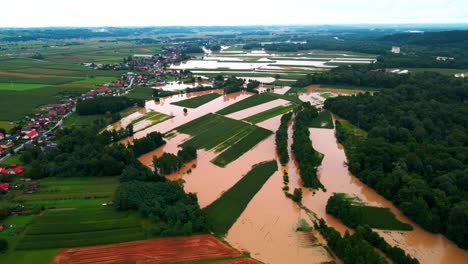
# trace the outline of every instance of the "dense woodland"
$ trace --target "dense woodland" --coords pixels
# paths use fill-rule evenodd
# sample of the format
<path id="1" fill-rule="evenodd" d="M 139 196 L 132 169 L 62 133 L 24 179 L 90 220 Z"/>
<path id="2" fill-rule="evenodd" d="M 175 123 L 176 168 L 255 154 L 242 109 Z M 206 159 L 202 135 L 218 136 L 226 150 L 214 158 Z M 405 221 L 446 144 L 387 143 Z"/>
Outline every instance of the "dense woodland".
<path id="1" fill-rule="evenodd" d="M 468 94 L 468 80 L 446 77 L 432 72 L 411 77 L 396 88 L 378 93 L 373 96 L 368 93 L 350 97 L 339 97 L 330 99 L 325 102 L 325 108 L 368 132 L 368 137 L 356 137 L 337 123 L 337 137 L 345 145 L 350 169 L 361 180 L 398 206 L 406 215 L 430 232 L 441 232 L 464 249 L 468 248 L 468 230 L 465 223 L 468 218 L 468 202 L 466 195 L 468 188 L 468 109 L 466 101 Z"/>
<path id="2" fill-rule="evenodd" d="M 318 179 L 316 174 L 317 168 L 321 163 L 322 159 L 322 155 L 313 148 L 310 138 L 310 134 L 308 125 L 312 120 L 318 116 L 317 109 L 308 102 L 303 104 L 297 112 L 293 128 L 293 142 L 291 148 L 296 160 L 297 160 L 301 178 L 304 186 L 316 189 L 324 187 Z"/>
<path id="3" fill-rule="evenodd" d="M 160 173 L 165 174 L 169 174 L 180 170 L 184 163 L 196 159 L 197 155 L 196 148 L 192 146 L 184 146 L 178 151 L 177 155 L 170 153 L 164 153 L 160 158 L 154 157 L 153 160 L 154 168 L 159 170 Z"/>

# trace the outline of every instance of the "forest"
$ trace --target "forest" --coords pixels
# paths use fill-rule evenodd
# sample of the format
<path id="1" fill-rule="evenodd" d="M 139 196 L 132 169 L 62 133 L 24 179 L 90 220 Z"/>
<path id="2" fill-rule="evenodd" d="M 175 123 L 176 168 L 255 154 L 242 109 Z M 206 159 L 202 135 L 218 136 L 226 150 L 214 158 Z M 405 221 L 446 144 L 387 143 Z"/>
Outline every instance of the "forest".
<path id="1" fill-rule="evenodd" d="M 411 76 L 394 89 L 388 89 L 373 95 L 367 93 L 349 97 L 339 97 L 328 99 L 325 103 L 325 108 L 368 132 L 368 137 L 358 137 L 337 126 L 337 138 L 345 145 L 349 169 L 365 183 L 390 200 L 410 218 L 429 231 L 442 233 L 463 248 L 468 248 L 468 229 L 466 229 L 466 220 L 468 216 L 468 201 L 465 194 L 468 190 L 468 108 L 465 103 L 468 96 L 468 84 L 467 80 L 446 77 L 433 73 Z"/>

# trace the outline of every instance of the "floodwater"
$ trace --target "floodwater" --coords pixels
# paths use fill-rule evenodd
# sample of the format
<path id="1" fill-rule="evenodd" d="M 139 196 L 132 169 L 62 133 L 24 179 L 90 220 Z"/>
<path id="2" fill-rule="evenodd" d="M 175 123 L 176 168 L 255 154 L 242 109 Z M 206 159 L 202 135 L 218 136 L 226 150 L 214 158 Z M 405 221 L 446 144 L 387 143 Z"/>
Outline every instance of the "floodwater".
<path id="1" fill-rule="evenodd" d="M 165 133 L 179 126 L 204 115 L 208 113 L 215 112 L 238 101 L 246 98 L 252 95 L 252 93 L 246 92 L 239 92 L 223 95 L 195 109 L 188 109 L 187 113 L 183 112 L 184 107 L 173 105 L 171 103 L 183 100 L 191 97 L 215 92 L 221 94 L 223 89 L 215 89 L 217 90 L 204 91 L 185 94 L 180 94 L 162 98 L 161 97 L 160 102 L 152 101 L 147 101 L 145 107 L 152 110 L 170 115 L 174 117 L 144 130 L 135 133 L 134 137 L 139 138 L 143 137 L 147 134 L 154 131 Z"/>
<path id="2" fill-rule="evenodd" d="M 342 146 L 337 143 L 334 129 L 317 129 L 310 129 L 312 143 L 315 149 L 325 155 L 322 164 L 318 170 L 318 176 L 328 192 L 318 191 L 313 192 L 302 187 L 297 165 L 292 157 L 288 164 L 273 174 L 251 201 L 229 231 L 225 239 L 233 246 L 241 250 L 250 252 L 253 257 L 268 263 L 320 263 L 332 259 L 324 249 L 316 244 L 314 237 L 295 230 L 296 224 L 302 218 L 309 221 L 307 214 L 285 196 L 282 190 L 283 184 L 282 173 L 287 170 L 290 180 L 290 193 L 296 188 L 303 188 L 303 204 L 319 218 L 324 218 L 327 224 L 344 233 L 348 228 L 337 219 L 325 213 L 327 199 L 335 192 L 344 192 L 358 197 L 366 203 L 377 206 L 390 208 L 399 220 L 413 225 L 414 231 L 377 231 L 392 245 L 397 245 L 413 256 L 419 259 L 421 263 L 468 263 L 468 252 L 461 249 L 441 235 L 432 234 L 424 230 L 408 219 L 388 201 L 361 182 L 348 171 L 345 154 Z M 182 178 L 185 182 L 184 189 L 188 192 L 196 193 L 201 207 L 206 207 L 232 186 L 257 163 L 277 158 L 273 134 L 224 168 L 219 167 L 209 162 L 218 154 L 210 151 L 199 150 L 197 159 L 184 165 L 180 172 L 165 176 L 173 180 Z M 182 112 L 182 108 L 169 103 L 185 99 L 188 95 L 176 95 L 165 99 L 158 103 L 147 102 L 146 108 L 169 114 L 173 113 L 175 117 L 136 134 L 135 137 L 141 137 L 152 131 L 166 132 L 174 128 L 209 112 L 214 112 L 249 96 L 249 93 L 236 93 L 217 98 L 209 103 L 196 109 L 190 109 L 186 116 Z M 164 152 L 176 153 L 179 144 L 190 137 L 184 134 L 177 134 L 164 146 L 139 158 L 142 163 L 151 165 L 153 156 L 159 156 Z M 258 124 L 258 126 L 275 131 L 280 125 L 280 115 Z M 310 92 L 314 92 L 311 86 L 308 92 L 300 95 L 302 100 L 310 100 Z M 288 145 L 292 143 L 292 129 L 289 125 L 288 132 L 289 136 Z M 318 234 L 319 241 L 323 241 Z"/>

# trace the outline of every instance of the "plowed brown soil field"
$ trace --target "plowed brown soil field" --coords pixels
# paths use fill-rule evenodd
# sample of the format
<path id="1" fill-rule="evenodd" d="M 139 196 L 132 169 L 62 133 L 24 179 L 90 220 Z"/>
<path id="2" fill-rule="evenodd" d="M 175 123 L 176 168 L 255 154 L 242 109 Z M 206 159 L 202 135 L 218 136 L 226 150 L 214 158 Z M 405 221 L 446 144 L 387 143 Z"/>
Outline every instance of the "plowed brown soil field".
<path id="1" fill-rule="evenodd" d="M 196 236 L 175 237 L 146 240 L 115 244 L 88 247 L 61 249 L 53 259 L 52 264 L 66 264 L 70 263 L 77 264 L 97 264 L 134 262 L 139 263 L 158 263 L 178 261 L 184 261 L 231 256 L 241 256 L 240 252 L 227 246 L 211 235 L 194 235 Z M 222 263 L 232 263 L 236 264 L 247 263 L 258 263 L 256 262 L 219 262 Z"/>
<path id="2" fill-rule="evenodd" d="M 213 262 L 209 262 L 209 264 L 259 264 L 259 262 L 253 259 L 247 258 L 236 258 L 238 259 L 222 260 Z"/>

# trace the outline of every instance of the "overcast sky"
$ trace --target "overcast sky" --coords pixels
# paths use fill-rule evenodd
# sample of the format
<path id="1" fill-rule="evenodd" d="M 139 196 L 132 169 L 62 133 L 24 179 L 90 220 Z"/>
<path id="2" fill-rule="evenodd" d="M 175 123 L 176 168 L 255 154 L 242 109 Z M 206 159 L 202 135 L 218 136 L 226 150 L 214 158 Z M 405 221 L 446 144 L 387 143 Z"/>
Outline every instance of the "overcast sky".
<path id="1" fill-rule="evenodd" d="M 468 23 L 468 0 L 285 0 L 239 0 L 231 1 L 209 0 L 93 0 L 2 0 L 0 16 L 0 27 L 34 27 L 57 26 L 157 26 L 180 25 L 233 25 L 306 24 L 348 24 L 371 23 Z"/>

